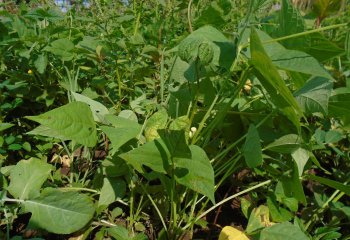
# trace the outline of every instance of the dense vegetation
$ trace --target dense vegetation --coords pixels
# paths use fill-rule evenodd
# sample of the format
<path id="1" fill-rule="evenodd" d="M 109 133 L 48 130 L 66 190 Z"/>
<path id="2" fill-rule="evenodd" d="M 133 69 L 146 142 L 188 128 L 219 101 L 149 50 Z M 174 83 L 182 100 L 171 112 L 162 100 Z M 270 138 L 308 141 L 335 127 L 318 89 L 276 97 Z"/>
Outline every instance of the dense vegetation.
<path id="1" fill-rule="evenodd" d="M 122 1 L 94 0 L 87 8 L 78 3 L 64 13 L 50 1 L 32 1 L 28 4 L 0 1 L 0 140 L 1 190 L 0 239 L 216 239 L 230 236 L 234 239 L 268 239 L 315 240 L 346 239 L 350 238 L 350 158 L 349 154 L 350 128 L 350 2 L 327 0 L 304 1 L 274 0 L 146 0 Z"/>

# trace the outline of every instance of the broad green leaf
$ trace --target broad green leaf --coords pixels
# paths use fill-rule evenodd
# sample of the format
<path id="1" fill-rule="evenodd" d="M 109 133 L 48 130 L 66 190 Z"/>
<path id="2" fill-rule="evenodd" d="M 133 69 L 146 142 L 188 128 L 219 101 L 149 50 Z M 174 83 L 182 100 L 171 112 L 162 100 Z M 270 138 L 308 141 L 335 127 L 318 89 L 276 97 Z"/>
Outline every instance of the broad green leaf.
<path id="1" fill-rule="evenodd" d="M 169 152 L 171 157 L 187 158 L 191 158 L 191 152 L 186 142 L 184 130 L 174 130 L 160 129 L 159 128 L 158 133 L 165 144 Z"/>
<path id="2" fill-rule="evenodd" d="M 110 235 L 116 239 L 121 240 L 130 240 L 129 233 L 128 235 L 128 231 L 125 227 L 118 225 L 107 229 L 107 231 Z"/>
<path id="3" fill-rule="evenodd" d="M 70 93 L 74 96 L 74 97 L 76 101 L 81 102 L 83 102 L 89 105 L 95 121 L 104 123 L 104 116 L 108 114 L 109 114 L 109 112 L 107 108 L 102 104 L 85 96 L 84 95 L 73 92 Z"/>
<path id="4" fill-rule="evenodd" d="M 301 137 L 295 134 L 289 134 L 284 136 L 283 136 L 266 146 L 265 149 L 268 150 L 281 153 L 292 153 L 299 148 L 302 141 Z"/>
<path id="5" fill-rule="evenodd" d="M 166 169 L 168 169 L 170 157 L 166 147 L 162 142 L 158 140 L 154 140 L 145 144 L 126 153 L 118 155 L 123 159 L 129 164 L 133 166 L 138 172 L 143 172 L 142 165 L 144 165 L 150 168 L 154 171 L 162 173 L 166 173 Z"/>
<path id="6" fill-rule="evenodd" d="M 133 237 L 129 236 L 128 230 L 125 227 L 118 225 L 107 229 L 108 234 L 112 236 L 114 239 L 119 240 L 147 240 L 148 238 L 145 234 L 141 233 L 137 234 L 134 236 Z"/>
<path id="7" fill-rule="evenodd" d="M 216 2 L 212 2 L 209 6 L 209 3 L 205 8 L 205 9 L 201 11 L 200 16 L 195 20 L 194 24 L 197 28 L 198 27 L 206 25 L 210 25 L 214 26 L 219 27 L 224 24 L 225 24 L 225 21 L 223 17 L 223 11 L 220 7 Z"/>
<path id="8" fill-rule="evenodd" d="M 66 192 L 55 189 L 45 188 L 38 198 L 27 200 L 23 203 L 25 212 L 31 212 L 32 214 L 29 224 L 34 227 L 39 227 L 48 231 L 49 232 L 59 234 L 69 234 L 79 230 L 85 226 L 92 218 L 95 211 L 93 203 L 90 198 L 86 195 L 75 192 Z"/>
<path id="9" fill-rule="evenodd" d="M 130 140 L 136 137 L 140 132 L 140 130 L 136 128 L 120 128 L 104 126 L 100 126 L 101 130 L 105 133 L 106 133 L 111 142 L 111 143 L 110 147 L 114 150 L 112 150 L 112 154 L 118 151 L 121 146 L 122 146 Z"/>
<path id="10" fill-rule="evenodd" d="M 282 111 L 297 128 L 300 131 L 300 125 L 299 118 L 303 115 L 297 103 L 292 94 L 287 87 L 285 83 L 281 78 L 277 70 L 274 66 L 271 60 L 266 53 L 263 47 L 256 30 L 252 27 L 250 40 L 251 56 L 252 54 L 251 61 L 257 72 L 258 77 L 260 81 L 271 97 L 271 101 L 276 105 L 276 107 L 280 108 Z"/>
<path id="11" fill-rule="evenodd" d="M 80 102 L 73 102 L 45 113 L 37 116 L 27 116 L 26 118 L 37 122 L 42 125 L 41 129 L 40 126 L 37 132 L 35 129 L 27 134 L 39 134 L 45 136 L 58 138 L 62 140 L 72 140 L 78 143 L 86 146 L 91 147 L 95 146 L 97 142 L 97 136 L 95 123 L 90 109 L 88 105 L 84 103 Z"/>
<path id="12" fill-rule="evenodd" d="M 43 74 L 45 72 L 48 62 L 47 55 L 43 53 L 39 55 L 35 61 L 34 64 L 37 70 L 40 74 Z"/>
<path id="13" fill-rule="evenodd" d="M 214 171 L 209 159 L 203 149 L 195 145 L 191 145 L 190 147 L 192 158 L 174 158 L 175 168 L 175 178 L 177 182 L 187 187 L 208 197 L 213 203 L 215 202 L 214 193 Z"/>
<path id="14" fill-rule="evenodd" d="M 10 184 L 8 188 L 9 193 L 16 198 L 22 199 L 34 198 L 40 196 L 40 189 L 42 185 L 47 179 L 50 173 L 54 168 L 49 164 L 40 160 L 32 158 L 28 160 L 22 160 L 13 167 L 10 172 L 10 180 L 11 178 Z"/>
<path id="15" fill-rule="evenodd" d="M 279 24 L 277 29 L 276 30 L 276 35 L 279 37 L 286 36 L 298 33 L 303 32 L 305 28 L 305 23 L 302 17 L 297 8 L 294 7 L 289 0 L 282 0 L 281 9 L 279 12 L 279 16 L 278 21 Z M 293 38 L 282 42 L 284 45 L 288 47 L 302 44 L 302 39 L 299 39 Z"/>
<path id="16" fill-rule="evenodd" d="M 334 58 L 343 54 L 345 50 L 341 48 L 334 43 L 327 39 L 323 34 L 319 33 L 314 33 L 309 35 L 308 35 L 303 45 L 300 50 L 301 50 L 309 54 L 321 62 Z"/>
<path id="17" fill-rule="evenodd" d="M 13 125 L 14 127 L 14 124 L 8 123 L 0 123 L 0 132 L 7 129 L 12 127 Z"/>
<path id="18" fill-rule="evenodd" d="M 298 148 L 298 149 L 294 151 L 291 155 L 294 161 L 296 162 L 298 169 L 299 176 L 303 176 L 302 175 L 304 171 L 304 168 L 309 158 L 309 154 L 307 150 L 303 148 Z"/>
<path id="19" fill-rule="evenodd" d="M 269 218 L 269 211 L 268 207 L 264 206 L 265 205 L 261 205 L 257 208 L 254 208 L 251 213 L 249 218 L 248 223 L 246 230 L 247 233 L 249 234 L 254 232 L 258 230 L 268 226 L 271 224 Z"/>
<path id="20" fill-rule="evenodd" d="M 288 210 L 284 208 L 279 206 L 279 205 L 274 198 L 270 197 L 268 197 L 267 200 L 267 205 L 269 209 L 270 215 L 271 213 L 271 218 L 273 222 L 280 222 L 289 221 L 291 220 L 293 216 Z"/>
<path id="21" fill-rule="evenodd" d="M 298 167 L 296 163 L 294 162 L 290 162 L 289 164 L 291 173 L 287 176 L 283 176 L 281 180 L 285 196 L 287 197 L 291 197 L 296 199 L 303 204 L 306 205 L 306 199 L 299 175 Z"/>
<path id="22" fill-rule="evenodd" d="M 306 74 L 318 76 L 330 79 L 332 79 L 332 76 L 320 64 L 315 58 L 302 51 L 292 50 L 286 49 L 284 46 L 277 42 L 270 42 L 274 40 L 267 34 L 257 29 L 256 32 L 262 42 L 262 46 L 272 61 L 272 64 L 277 68 L 293 72 Z M 247 29 L 243 35 L 243 44 L 247 44 L 249 37 L 249 32 Z M 251 54 L 251 49 L 247 49 L 249 50 L 244 54 L 249 58 Z"/>
<path id="23" fill-rule="evenodd" d="M 350 196 L 350 185 L 346 185 L 342 183 L 336 181 L 321 177 L 313 175 L 307 175 L 307 179 L 308 178 L 312 180 L 328 186 L 332 188 L 336 189 Z"/>
<path id="24" fill-rule="evenodd" d="M 248 167 L 253 168 L 258 166 L 262 164 L 262 152 L 261 148 L 260 137 L 258 132 L 256 128 L 253 124 L 251 124 L 248 130 L 248 131 L 245 143 L 243 149 L 243 154 L 245 158 L 246 163 Z"/>
<path id="25" fill-rule="evenodd" d="M 137 115 L 131 110 L 122 110 L 118 115 L 119 117 L 131 120 L 137 123 L 138 121 Z"/>
<path id="26" fill-rule="evenodd" d="M 341 119 L 345 128 L 345 129 L 350 130 L 350 107 L 349 109 L 350 103 L 350 90 L 348 89 L 347 89 L 343 91 L 336 90 L 332 95 L 330 98 L 329 103 L 329 116 L 336 118 Z"/>
<path id="27" fill-rule="evenodd" d="M 166 111 L 167 110 L 162 110 L 155 113 L 147 120 L 145 128 L 145 136 L 147 141 L 151 141 L 155 139 L 160 137 L 157 131 L 159 129 L 164 129 L 166 126 L 168 119 L 168 115 Z"/>
<path id="28" fill-rule="evenodd" d="M 205 26 L 200 28 L 193 32 L 182 41 L 186 41 L 190 38 L 195 39 L 204 39 L 212 43 L 214 54 L 212 62 L 215 65 L 223 67 L 229 69 L 234 61 L 236 53 L 235 47 L 232 42 L 227 39 L 220 31 L 215 28 L 211 26 Z"/>
<path id="29" fill-rule="evenodd" d="M 328 113 L 328 103 L 331 92 L 333 87 L 333 83 L 329 80 L 325 78 L 321 77 L 314 77 L 307 82 L 301 89 L 294 93 L 294 95 L 300 106 L 306 114 L 310 114 L 320 112 L 327 116 Z"/>
<path id="30" fill-rule="evenodd" d="M 109 178 L 105 177 L 103 182 L 103 186 L 101 190 L 99 199 L 98 206 L 107 206 L 115 201 L 119 198 L 123 198 L 125 194 L 126 190 L 126 183 L 122 179 L 116 178 Z"/>
<path id="31" fill-rule="evenodd" d="M 102 131 L 106 133 L 111 142 L 112 152 L 112 154 L 116 152 L 119 148 L 132 139 L 137 137 L 140 133 L 141 131 L 141 127 L 137 122 L 117 116 L 111 115 L 107 115 L 106 114 L 105 119 L 113 125 L 113 127 L 106 126 L 102 126 L 100 127 Z"/>
<path id="32" fill-rule="evenodd" d="M 73 52 L 74 46 L 73 42 L 66 38 L 62 38 L 51 42 L 50 46 L 45 47 L 44 50 L 45 50 L 52 53 L 53 54 L 59 56 L 64 61 L 68 61 L 72 60 L 73 56 L 74 56 Z"/>
<path id="33" fill-rule="evenodd" d="M 114 127 L 119 128 L 127 128 L 127 127 L 131 128 L 135 128 L 139 131 L 141 131 L 141 126 L 138 124 L 139 123 L 132 118 L 134 117 L 128 118 L 121 116 L 117 116 L 110 114 L 109 114 L 105 116 L 106 121 L 114 126 Z"/>
<path id="34" fill-rule="evenodd" d="M 283 239 L 294 240 L 309 240 L 309 238 L 304 234 L 300 228 L 288 222 L 284 222 L 284 223 L 275 224 L 269 227 L 264 229 L 261 231 L 259 240 L 279 240 Z"/>
<path id="35" fill-rule="evenodd" d="M 325 137 L 325 143 L 333 143 L 337 142 L 341 140 L 345 137 L 343 134 L 338 131 L 334 130 L 330 130 L 326 132 Z"/>
<path id="36" fill-rule="evenodd" d="M 170 123 L 169 128 L 171 130 L 188 130 L 190 127 L 190 119 L 185 115 L 186 116 L 182 116 L 175 119 Z"/>
<path id="37" fill-rule="evenodd" d="M 285 70 L 298 72 L 326 78 L 331 79 L 332 77 L 320 64 L 317 60 L 308 54 L 300 51 L 294 50 L 288 50 L 286 49 L 283 51 L 276 52 L 270 56 L 274 65 L 278 68 Z"/>

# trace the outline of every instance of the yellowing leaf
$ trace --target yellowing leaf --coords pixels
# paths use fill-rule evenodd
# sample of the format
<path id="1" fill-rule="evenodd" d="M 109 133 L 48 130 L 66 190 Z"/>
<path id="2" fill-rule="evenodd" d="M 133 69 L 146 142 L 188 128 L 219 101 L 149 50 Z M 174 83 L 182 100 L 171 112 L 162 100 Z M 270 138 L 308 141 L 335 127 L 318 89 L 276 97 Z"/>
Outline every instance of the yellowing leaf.
<path id="1" fill-rule="evenodd" d="M 228 226 L 227 226 L 223 228 L 219 236 L 219 240 L 249 240 L 245 233 L 235 228 Z"/>

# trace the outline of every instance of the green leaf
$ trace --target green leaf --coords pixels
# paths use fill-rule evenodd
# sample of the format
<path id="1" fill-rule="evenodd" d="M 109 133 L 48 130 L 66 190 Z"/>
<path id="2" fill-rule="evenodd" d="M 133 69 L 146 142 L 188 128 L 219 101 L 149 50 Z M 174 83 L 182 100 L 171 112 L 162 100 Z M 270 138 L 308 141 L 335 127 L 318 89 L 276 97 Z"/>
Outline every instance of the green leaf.
<path id="1" fill-rule="evenodd" d="M 121 240 L 128 240 L 130 239 L 128 234 L 128 230 L 126 228 L 119 225 L 112 227 L 107 229 L 107 231 L 110 235 L 116 239 Z"/>
<path id="2" fill-rule="evenodd" d="M 83 194 L 80 194 L 76 192 L 66 192 L 55 189 L 45 188 L 39 197 L 31 200 L 27 200 L 23 203 L 25 212 L 31 212 L 32 214 L 29 224 L 31 226 L 43 228 L 49 232 L 59 234 L 69 234 L 79 230 L 85 226 L 92 218 L 95 211 L 93 203 L 89 197 Z"/>
<path id="3" fill-rule="evenodd" d="M 330 187 L 338 190 L 345 193 L 346 194 L 350 196 L 350 186 L 348 185 L 343 184 L 339 182 L 325 178 L 313 175 L 307 175 L 307 179 L 308 178 L 312 180 L 316 181 L 322 184 L 326 185 Z"/>
<path id="4" fill-rule="evenodd" d="M 281 78 L 277 70 L 274 66 L 271 60 L 266 53 L 263 47 L 256 30 L 252 27 L 250 40 L 251 56 L 251 61 L 257 72 L 258 77 L 261 83 L 271 97 L 271 101 L 288 117 L 290 121 L 294 123 L 298 130 L 300 130 L 300 124 L 299 119 L 302 115 L 301 111 L 298 104 L 284 82 Z"/>
<path id="5" fill-rule="evenodd" d="M 54 169 L 51 165 L 40 160 L 34 158 L 27 160 L 22 160 L 13 167 L 10 172 L 10 177 L 11 181 L 8 190 L 11 195 L 17 198 L 22 199 L 34 198 L 40 195 L 40 189 L 42 185 L 47 179 L 50 173 Z"/>
<path id="6" fill-rule="evenodd" d="M 209 159 L 203 149 L 195 145 L 191 145 L 190 147 L 192 158 L 174 158 L 173 160 L 175 164 L 175 178 L 178 183 L 183 185 L 189 188 L 206 196 L 215 204 L 214 191 L 214 171 Z"/>
<path id="7" fill-rule="evenodd" d="M 307 150 L 303 148 L 298 148 L 298 149 L 294 151 L 291 155 L 294 161 L 296 162 L 298 169 L 299 176 L 303 176 L 302 175 L 304 171 L 304 167 L 306 164 L 309 158 L 309 154 Z"/>
<path id="8" fill-rule="evenodd" d="M 289 134 L 284 136 L 283 136 L 266 146 L 265 149 L 268 150 L 281 153 L 292 153 L 299 148 L 301 143 L 301 137 L 295 134 Z"/>
<path id="9" fill-rule="evenodd" d="M 17 151 L 23 148 L 22 147 L 20 144 L 18 144 L 14 143 L 16 144 L 11 144 L 8 146 L 8 150 Z"/>
<path id="10" fill-rule="evenodd" d="M 34 65 L 39 73 L 42 74 L 45 72 L 48 62 L 47 55 L 43 53 L 41 54 L 37 57 L 37 58 L 34 63 Z"/>
<path id="11" fill-rule="evenodd" d="M 279 206 L 279 205 L 274 198 L 270 197 L 268 197 L 267 200 L 267 205 L 269 209 L 271 215 L 272 221 L 276 222 L 280 222 L 289 221 L 291 220 L 293 216 L 292 215 L 288 210 L 284 208 Z"/>
<path id="12" fill-rule="evenodd" d="M 119 117 L 127 119 L 133 121 L 137 123 L 138 121 L 137 115 L 131 110 L 122 110 L 118 115 Z"/>
<path id="13" fill-rule="evenodd" d="M 76 101 L 81 102 L 83 102 L 89 105 L 95 121 L 104 123 L 104 116 L 108 114 L 109 114 L 109 112 L 107 108 L 102 104 L 85 96 L 84 95 L 73 92 L 70 93 L 74 96 L 74 97 Z"/>
<path id="14" fill-rule="evenodd" d="M 319 61 L 323 62 L 341 55 L 344 53 L 344 49 L 341 48 L 334 43 L 327 39 L 323 34 L 319 33 L 314 33 L 309 35 L 308 35 L 302 46 L 300 50 L 301 50 L 309 54 L 314 57 Z"/>
<path id="15" fill-rule="evenodd" d="M 0 132 L 5 130 L 14 126 L 14 124 L 8 123 L 0 123 Z"/>
<path id="16" fill-rule="evenodd" d="M 332 77 L 320 64 L 317 60 L 308 54 L 300 51 L 294 50 L 288 50 L 286 49 L 283 51 L 276 52 L 270 56 L 274 65 L 281 69 L 298 72 L 326 78 L 332 79 Z"/>
<path id="17" fill-rule="evenodd" d="M 168 114 L 167 114 L 166 110 L 162 110 L 155 113 L 147 120 L 145 128 L 145 136 L 147 141 L 151 141 L 155 139 L 160 137 L 157 131 L 159 129 L 164 129 L 166 126 L 168 118 Z"/>
<path id="18" fill-rule="evenodd" d="M 168 169 L 169 163 L 169 154 L 170 154 L 167 150 L 166 146 L 162 142 L 158 140 L 154 140 L 145 144 L 126 153 L 119 155 L 120 158 L 124 159 L 127 163 L 131 165 L 139 172 L 143 173 L 142 164 L 150 168 L 154 171 L 162 173 L 166 173 L 166 169 Z"/>
<path id="19" fill-rule="evenodd" d="M 345 137 L 343 134 L 338 131 L 334 130 L 330 130 L 326 132 L 325 137 L 325 143 L 335 143 L 341 140 Z"/>
<path id="20" fill-rule="evenodd" d="M 294 162 L 290 162 L 288 165 L 290 166 L 291 172 L 289 176 L 283 176 L 281 180 L 285 196 L 287 197 L 291 197 L 296 199 L 303 204 L 306 205 L 306 199 L 301 181 L 299 177 L 299 173 L 297 164 Z"/>
<path id="21" fill-rule="evenodd" d="M 269 227 L 264 229 L 261 231 L 259 240 L 279 240 L 283 239 L 294 240 L 309 240 L 309 238 L 304 234 L 300 228 L 288 222 L 284 222 L 284 223 L 275 224 Z"/>
<path id="22" fill-rule="evenodd" d="M 329 114 L 328 113 L 328 103 L 331 93 L 333 87 L 333 83 L 329 80 L 325 78 L 321 77 L 315 77 L 307 81 L 305 85 L 300 89 L 294 93 L 294 95 L 300 106 L 306 114 L 310 114 L 319 112 L 325 115 Z"/>
<path id="23" fill-rule="evenodd" d="M 111 115 L 106 115 L 105 117 L 106 121 L 110 122 L 113 126 L 113 127 L 106 126 L 102 126 L 100 127 L 102 131 L 106 133 L 111 142 L 112 152 L 112 156 L 117 150 L 118 152 L 119 148 L 132 139 L 137 137 L 140 133 L 141 131 L 141 127 L 137 122 L 117 116 Z"/>
<path id="24" fill-rule="evenodd" d="M 213 48 L 214 54 L 212 61 L 213 64 L 219 66 L 229 69 L 231 66 L 236 56 L 236 51 L 235 47 L 232 42 L 227 39 L 220 31 L 215 28 L 211 26 L 205 26 L 200 28 L 193 32 L 182 41 L 188 41 L 189 38 L 194 39 L 200 39 L 205 40 L 210 42 Z"/>
<path id="25" fill-rule="evenodd" d="M 62 38 L 51 42 L 50 46 L 45 47 L 44 50 L 45 50 L 52 53 L 53 54 L 59 56 L 64 61 L 68 61 L 72 60 L 73 56 L 73 50 L 75 46 L 74 46 L 73 42 L 66 38 Z"/>
<path id="26" fill-rule="evenodd" d="M 248 224 L 246 230 L 247 233 L 249 234 L 254 232 L 265 227 L 270 225 L 269 215 L 269 211 L 268 207 L 264 206 L 265 205 L 261 205 L 257 208 L 254 208 L 251 213 L 249 217 Z"/>
<path id="27" fill-rule="evenodd" d="M 205 7 L 205 9 L 201 12 L 199 17 L 198 18 L 194 23 L 195 26 L 198 27 L 206 25 L 210 25 L 214 26 L 219 27 L 224 24 L 225 24 L 225 20 L 223 18 L 223 11 L 220 7 L 216 2 L 214 2 L 209 5 Z"/>
<path id="28" fill-rule="evenodd" d="M 329 116 L 336 118 L 338 118 L 342 120 L 344 128 L 348 130 L 350 130 L 350 107 L 349 109 L 350 103 L 350 90 L 348 89 L 344 90 L 340 89 L 342 90 L 335 91 L 332 95 L 329 100 Z"/>
<path id="29" fill-rule="evenodd" d="M 103 185 L 102 190 L 101 188 L 100 196 L 98 204 L 98 206 L 107 206 L 115 201 L 119 198 L 123 198 L 126 192 L 126 186 L 125 182 L 121 179 L 117 178 L 104 178 Z"/>
<path id="30" fill-rule="evenodd" d="M 276 28 L 276 33 L 278 37 L 286 36 L 302 32 L 305 30 L 305 23 L 303 18 L 300 14 L 297 8 L 294 7 L 289 0 L 282 0 L 282 4 L 281 9 L 279 12 L 279 17 L 278 22 L 279 24 L 277 30 Z M 294 38 L 283 41 L 282 44 L 283 44 L 287 47 L 291 46 L 300 45 L 303 43 L 302 39 L 301 39 Z"/>
<path id="31" fill-rule="evenodd" d="M 185 138 L 185 134 L 183 130 L 173 130 L 159 129 L 158 132 L 161 138 L 165 144 L 169 152 L 171 157 L 187 158 L 191 158 L 191 152 L 188 146 Z"/>
<path id="32" fill-rule="evenodd" d="M 245 158 L 246 163 L 248 167 L 253 168 L 258 166 L 262 164 L 263 159 L 262 158 L 262 153 L 260 139 L 259 134 L 256 128 L 252 123 L 249 127 L 245 143 L 243 149 L 243 154 Z"/>
<path id="33" fill-rule="evenodd" d="M 37 122 L 43 125 L 42 126 L 29 132 L 28 134 L 37 134 L 50 137 L 54 137 L 58 138 L 62 140 L 72 140 L 80 144 L 90 147 L 94 147 L 97 142 L 97 136 L 95 123 L 90 109 L 88 105 L 84 103 L 80 102 L 73 102 L 45 113 L 38 116 L 27 116 L 26 118 Z"/>

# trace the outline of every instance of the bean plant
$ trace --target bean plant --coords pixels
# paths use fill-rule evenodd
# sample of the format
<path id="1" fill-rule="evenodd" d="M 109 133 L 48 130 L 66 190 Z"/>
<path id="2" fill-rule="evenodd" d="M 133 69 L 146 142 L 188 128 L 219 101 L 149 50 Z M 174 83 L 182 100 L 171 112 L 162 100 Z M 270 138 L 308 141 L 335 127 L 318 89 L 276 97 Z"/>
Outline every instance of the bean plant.
<path id="1" fill-rule="evenodd" d="M 77 1 L 65 13 L 51 1 L 31 1 L 27 4 L 8 1 L 0 1 L 0 216 L 0 239 L 169 239 L 274 239 L 307 240 L 349 239 L 349 204 L 350 76 L 350 1 L 230 0 L 141 0 L 125 1 L 93 0 L 87 6 Z"/>

